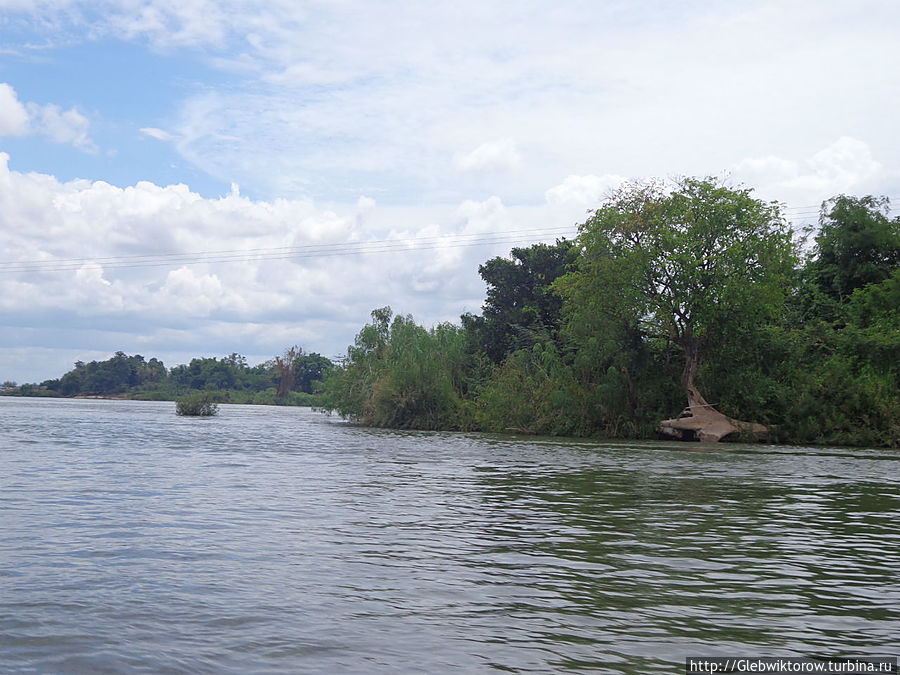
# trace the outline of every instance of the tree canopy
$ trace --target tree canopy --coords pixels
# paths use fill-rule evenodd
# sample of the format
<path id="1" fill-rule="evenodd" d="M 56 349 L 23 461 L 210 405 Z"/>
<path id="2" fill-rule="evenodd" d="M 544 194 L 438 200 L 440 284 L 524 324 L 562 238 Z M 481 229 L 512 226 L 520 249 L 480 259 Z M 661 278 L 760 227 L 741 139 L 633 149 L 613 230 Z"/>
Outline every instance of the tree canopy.
<path id="1" fill-rule="evenodd" d="M 685 178 L 670 187 L 658 182 L 627 184 L 615 193 L 582 224 L 578 241 L 582 252 L 576 268 L 557 284 L 569 304 L 572 322 L 592 324 L 598 312 L 636 329 L 647 338 L 675 343 L 683 353 L 681 384 L 692 406 L 704 404 L 693 382 L 703 355 L 730 333 L 774 316 L 781 309 L 797 259 L 790 231 L 776 204 L 753 199 L 750 189 L 730 188 L 709 179 Z"/>
<path id="2" fill-rule="evenodd" d="M 187 364 L 178 365 L 167 371 L 163 362 L 155 358 L 146 359 L 140 355 L 129 356 L 120 351 L 105 361 L 76 362 L 74 368 L 57 379 L 48 380 L 39 385 L 8 386 L 3 390 L 7 393 L 23 395 L 100 396 L 127 396 L 136 395 L 154 398 L 172 398 L 190 391 L 208 391 L 242 393 L 236 400 L 265 402 L 278 397 L 279 402 L 305 400 L 302 394 L 312 394 L 319 389 L 321 381 L 334 366 L 330 360 L 316 353 L 307 353 L 295 345 L 282 356 L 251 367 L 244 356 L 234 353 L 220 359 L 215 357 L 194 358 Z"/>
<path id="3" fill-rule="evenodd" d="M 889 199 L 869 196 L 859 198 L 841 195 L 825 202 L 821 209 L 819 234 L 816 238 L 816 260 L 814 264 L 818 284 L 825 293 L 834 299 L 846 299 L 856 290 L 871 284 L 878 284 L 889 278 L 900 266 L 900 218 L 888 219 Z"/>
<path id="4" fill-rule="evenodd" d="M 551 290 L 552 283 L 563 274 L 576 257 L 573 241 L 562 239 L 553 244 L 537 244 L 527 248 L 513 248 L 509 258 L 497 257 L 491 259 L 479 267 L 479 273 L 488 287 L 482 317 L 467 315 L 463 317 L 463 326 L 473 334 L 478 346 L 495 363 L 499 363 L 511 353 L 538 343 L 556 340 L 561 326 L 562 299 Z"/>

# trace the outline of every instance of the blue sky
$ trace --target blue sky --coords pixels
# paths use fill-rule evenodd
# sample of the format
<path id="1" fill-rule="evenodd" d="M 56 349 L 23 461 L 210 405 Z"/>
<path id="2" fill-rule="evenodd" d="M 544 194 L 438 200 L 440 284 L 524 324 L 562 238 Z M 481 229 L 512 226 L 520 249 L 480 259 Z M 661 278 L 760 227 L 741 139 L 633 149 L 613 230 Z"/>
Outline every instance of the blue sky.
<path id="1" fill-rule="evenodd" d="M 388 304 L 428 325 L 480 309 L 484 290 L 477 264 L 519 245 L 569 232 L 623 179 L 713 174 L 756 188 L 759 197 L 780 201 L 797 225 L 814 222 L 818 203 L 838 193 L 900 196 L 900 137 L 897 133 L 900 4 L 891 1 L 571 2 L 268 1 L 0 0 L 0 246 L 0 380 L 36 381 L 60 375 L 76 360 L 104 359 L 117 350 L 160 357 L 170 366 L 199 355 L 220 356 L 236 351 L 261 361 L 293 344 L 331 356 L 343 353 L 372 308 Z M 335 244 L 340 255 L 313 255 L 315 246 Z M 371 250 L 385 240 L 396 242 L 392 253 Z"/>

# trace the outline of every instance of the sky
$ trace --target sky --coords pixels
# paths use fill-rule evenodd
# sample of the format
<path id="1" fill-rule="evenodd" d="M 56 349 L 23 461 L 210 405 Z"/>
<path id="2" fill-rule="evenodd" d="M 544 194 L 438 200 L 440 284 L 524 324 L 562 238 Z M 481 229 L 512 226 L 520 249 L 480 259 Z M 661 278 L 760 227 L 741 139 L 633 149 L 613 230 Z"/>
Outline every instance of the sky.
<path id="1" fill-rule="evenodd" d="M 900 204 L 900 4 L 892 0 L 681 0 L 436 0 L 0 0 L 0 381 L 37 382 L 62 375 L 77 361 L 104 360 L 117 351 L 160 358 L 170 367 L 197 357 L 241 353 L 257 364 L 295 345 L 331 357 L 343 356 L 372 309 L 387 305 L 427 326 L 480 310 L 486 293 L 477 266 L 511 248 L 576 234 L 579 223 L 625 180 L 711 175 L 783 204 L 785 216 L 799 228 L 815 223 L 821 201 L 840 194 L 888 196 Z"/>

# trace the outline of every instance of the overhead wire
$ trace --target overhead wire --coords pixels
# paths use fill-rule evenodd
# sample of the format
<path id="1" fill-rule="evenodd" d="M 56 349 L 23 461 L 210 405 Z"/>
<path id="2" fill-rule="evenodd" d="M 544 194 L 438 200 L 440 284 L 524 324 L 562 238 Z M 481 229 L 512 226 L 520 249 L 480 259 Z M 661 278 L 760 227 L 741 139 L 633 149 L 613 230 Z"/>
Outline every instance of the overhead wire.
<path id="1" fill-rule="evenodd" d="M 137 255 L 70 258 L 0 262 L 0 274 L 10 274 L 76 271 L 87 265 L 99 265 L 105 269 L 126 269 L 221 263 L 266 261 L 359 255 L 374 253 L 405 252 L 490 245 L 495 244 L 538 243 L 539 240 L 577 235 L 576 226 L 507 230 L 489 233 L 456 234 L 351 242 L 340 242 L 261 248 L 213 250 L 182 253 L 141 254 Z M 819 215 L 820 207 L 815 204 L 782 208 L 782 212 L 788 220 L 808 221 Z"/>
<path id="2" fill-rule="evenodd" d="M 499 244 L 530 243 L 539 240 L 563 237 L 577 233 L 573 226 L 524 230 L 511 230 L 488 233 L 459 234 L 412 238 L 375 240 L 366 242 L 351 242 L 260 248 L 145 255 L 93 257 L 21 261 L 0 263 L 0 273 L 25 273 L 54 272 L 78 270 L 86 265 L 96 264 L 106 269 L 122 269 L 212 263 L 245 262 L 342 256 L 375 253 L 432 250 L 442 248 L 453 248 Z"/>

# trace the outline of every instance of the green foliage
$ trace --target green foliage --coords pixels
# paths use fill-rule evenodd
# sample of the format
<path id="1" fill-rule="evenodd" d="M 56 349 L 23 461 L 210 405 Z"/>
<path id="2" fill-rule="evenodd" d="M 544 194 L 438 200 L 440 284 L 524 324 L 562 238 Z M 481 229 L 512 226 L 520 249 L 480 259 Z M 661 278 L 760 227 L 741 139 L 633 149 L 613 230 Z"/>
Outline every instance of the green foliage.
<path id="1" fill-rule="evenodd" d="M 213 396 L 208 392 L 195 392 L 176 399 L 176 414 L 180 416 L 199 416 L 203 417 L 216 415 L 218 412 L 218 404 L 213 400 Z"/>
<path id="2" fill-rule="evenodd" d="M 672 410 L 683 405 L 683 397 L 677 384 L 680 370 L 677 350 L 670 342 L 649 339 L 636 328 L 599 313 L 588 314 L 582 313 L 579 320 L 570 320 L 567 334 L 573 353 L 573 366 L 576 377 L 585 391 L 593 433 L 613 437 L 647 437 L 653 435 L 658 421 L 670 415 Z"/>
<path id="3" fill-rule="evenodd" d="M 648 339 L 675 344 L 682 350 L 684 362 L 681 383 L 685 391 L 693 387 L 696 370 L 702 358 L 730 335 L 779 315 L 796 261 L 790 231 L 781 218 L 777 206 L 751 198 L 749 190 L 727 188 L 714 182 L 689 178 L 679 181 L 670 192 L 660 183 L 630 183 L 617 192 L 583 224 L 578 242 L 583 252 L 574 270 L 556 282 L 568 305 L 568 314 L 577 334 L 587 332 L 577 324 L 596 325 L 598 312 Z"/>
<path id="4" fill-rule="evenodd" d="M 303 392 L 289 392 L 283 396 L 278 396 L 277 389 L 271 388 L 262 391 L 250 391 L 228 390 L 210 392 L 214 399 L 222 403 L 259 405 L 300 406 L 318 407 L 321 403 L 322 397 L 318 394 L 310 394 Z"/>
<path id="5" fill-rule="evenodd" d="M 347 362 L 326 379 L 324 407 L 364 424 L 409 429 L 463 429 L 471 427 L 471 411 L 464 401 L 466 352 L 464 335 L 460 329 L 449 324 L 441 324 L 429 330 L 415 324 L 410 316 L 393 316 L 391 309 L 386 307 L 372 311 L 372 322 L 364 327 L 357 336 L 353 347 L 349 348 Z"/>
<path id="6" fill-rule="evenodd" d="M 277 394 L 281 374 L 274 360 L 250 367 L 245 356 L 235 353 L 223 358 L 194 358 L 189 364 L 176 366 L 168 372 L 163 363 L 154 358 L 147 361 L 140 355 L 128 356 L 119 351 L 107 361 L 77 362 L 74 368 L 58 379 L 45 381 L 39 385 L 31 384 L 2 392 L 7 395 L 34 396 L 92 396 L 126 398 L 145 400 L 174 400 L 185 393 L 200 391 L 213 393 L 217 400 L 224 402 L 289 405 L 318 405 L 318 392 L 321 388 L 321 378 L 334 366 L 329 360 L 315 353 L 307 354 L 295 346 L 292 358 L 287 367 L 294 376 L 293 389 Z"/>
<path id="7" fill-rule="evenodd" d="M 302 352 L 293 360 L 294 391 L 309 394 L 315 394 L 320 387 L 322 382 L 335 365 L 331 360 L 315 352 L 307 354 Z"/>
<path id="8" fill-rule="evenodd" d="M 780 428 L 782 438 L 794 442 L 900 447 L 900 375 L 895 361 L 893 366 L 881 369 L 874 367 L 865 353 L 866 340 L 851 328 L 850 330 L 828 331 L 811 330 L 800 333 L 802 350 L 797 357 L 798 364 L 792 384 L 790 405 L 786 406 L 783 423 Z M 900 352 L 900 342 L 895 334 L 892 341 L 895 353 Z"/>
<path id="9" fill-rule="evenodd" d="M 753 199 L 749 190 L 727 188 L 710 180 L 684 179 L 670 189 L 657 183 L 628 185 L 590 215 L 573 247 L 569 242 L 514 250 L 511 258 L 493 258 L 479 269 L 488 286 L 483 316 L 463 315 L 461 330 L 445 325 L 429 331 L 385 308 L 372 312 L 372 321 L 360 331 L 345 363 L 326 380 L 328 407 L 366 424 L 406 428 L 470 428 L 543 434 L 651 437 L 659 421 L 679 410 L 696 377 L 715 406 L 730 417 L 761 422 L 781 441 L 900 446 L 900 273 L 896 259 L 896 221 L 888 221 L 885 200 L 838 198 L 827 203 L 815 254 L 801 267 L 793 239 L 776 206 Z"/>
<path id="10" fill-rule="evenodd" d="M 900 218 L 888 219 L 889 201 L 885 198 L 876 198 L 872 196 L 857 198 L 841 195 L 825 202 L 822 206 L 819 234 L 816 239 L 817 248 L 815 260 L 812 264 L 820 289 L 832 298 L 841 300 L 849 298 L 853 292 L 870 284 L 879 284 L 889 278 L 900 265 Z"/>
<path id="11" fill-rule="evenodd" d="M 83 395 L 110 395 L 123 394 L 133 387 L 150 386 L 163 382 L 167 375 L 164 364 L 155 358 L 145 361 L 142 355 L 128 356 L 119 350 L 112 358 L 102 362 L 93 361 L 89 363 L 77 362 L 74 369 L 65 374 L 58 380 L 49 381 L 43 384 L 64 396 Z"/>
<path id="12" fill-rule="evenodd" d="M 590 409 L 586 394 L 573 377 L 572 369 L 564 363 L 554 345 L 549 343 L 513 352 L 494 372 L 492 376 L 480 391 L 477 399 L 478 407 L 477 420 L 480 427 L 487 430 L 549 435 L 584 435 L 590 428 L 588 413 Z"/>
<path id="13" fill-rule="evenodd" d="M 555 245 L 537 244 L 527 248 L 513 248 L 510 258 L 495 257 L 479 267 L 479 273 L 487 285 L 487 294 L 482 316 L 466 315 L 462 317 L 463 325 L 469 335 L 470 347 L 484 352 L 492 362 L 498 363 L 517 350 L 530 348 L 535 344 L 557 341 L 561 322 L 562 299 L 550 290 L 552 284 L 576 258 L 577 253 L 572 241 L 557 240 Z"/>
<path id="14" fill-rule="evenodd" d="M 893 270 L 892 274 L 880 283 L 872 283 L 853 292 L 847 305 L 847 318 L 854 324 L 865 329 L 875 329 L 887 332 L 896 331 L 900 326 L 900 264 L 898 268 Z"/>
<path id="15" fill-rule="evenodd" d="M 704 390 L 707 400 L 717 405 L 717 409 L 729 416 L 769 425 L 782 424 L 796 397 L 795 378 L 800 369 L 797 360 L 797 335 L 775 323 L 764 323 L 745 328 L 724 338 L 709 355 L 699 370 L 698 378 L 704 383 Z"/>
<path id="16" fill-rule="evenodd" d="M 785 362 L 789 364 L 784 378 L 789 393 L 780 430 L 783 438 L 798 442 L 822 442 L 842 444 L 900 446 L 900 219 L 889 220 L 887 198 L 840 196 L 824 202 L 815 252 L 800 272 L 796 307 L 800 310 L 789 317 L 793 323 L 790 332 L 793 348 Z"/>
<path id="17" fill-rule="evenodd" d="M 271 386 L 271 376 L 268 372 L 254 373 L 246 366 L 245 361 L 232 355 L 221 360 L 214 358 L 196 358 L 191 360 L 189 364 L 177 366 L 171 369 L 170 376 L 171 382 L 177 390 L 195 390 L 254 389 L 259 386 L 256 382 L 261 375 L 265 382 L 265 386 Z"/>

